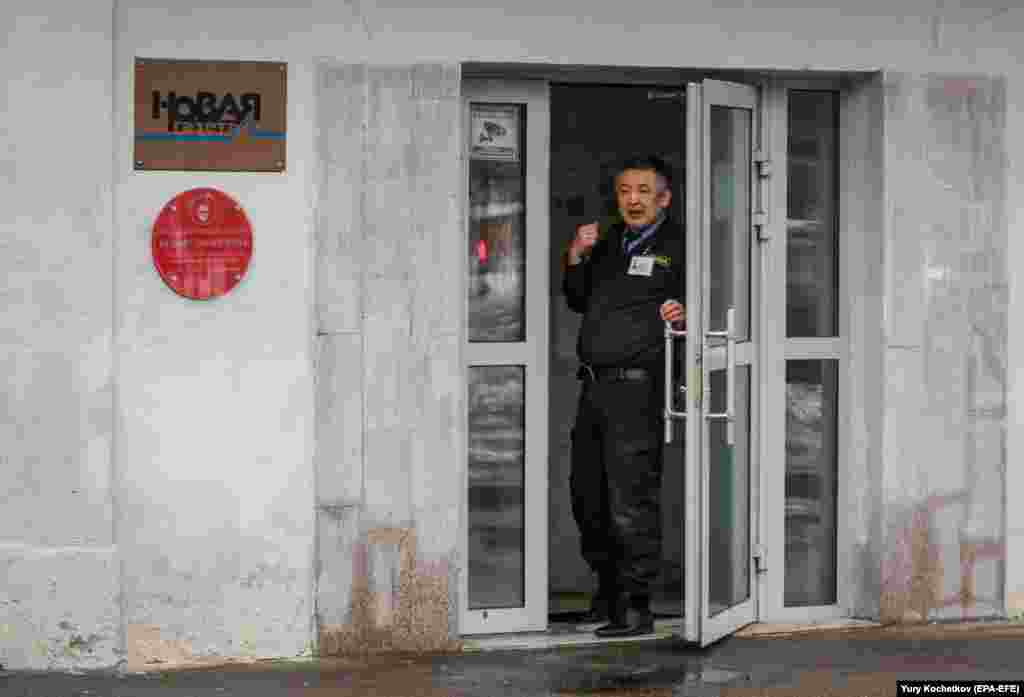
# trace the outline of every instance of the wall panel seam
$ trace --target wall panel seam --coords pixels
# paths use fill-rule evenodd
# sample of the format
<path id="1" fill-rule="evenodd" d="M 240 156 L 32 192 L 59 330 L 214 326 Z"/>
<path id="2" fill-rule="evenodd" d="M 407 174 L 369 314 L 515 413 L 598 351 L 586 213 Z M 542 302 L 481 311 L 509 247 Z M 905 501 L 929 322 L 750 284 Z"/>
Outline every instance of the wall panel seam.
<path id="1" fill-rule="evenodd" d="M 111 375 L 111 431 L 109 477 L 111 509 L 111 546 L 117 562 L 116 584 L 118 611 L 117 642 L 122 658 L 117 662 L 123 664 L 128 653 L 127 629 L 126 568 L 124 555 L 118 553 L 119 541 L 118 530 L 121 519 L 119 489 L 119 453 L 121 424 L 119 391 L 120 379 L 120 362 L 118 302 L 118 269 L 119 233 L 118 196 L 119 166 L 122 146 L 121 131 L 118 122 L 118 102 L 120 83 L 118 79 L 119 53 L 118 26 L 119 0 L 111 0 L 110 21 L 111 81 L 111 134 L 110 209 L 109 213 L 111 245 Z"/>
<path id="2" fill-rule="evenodd" d="M 19 541 L 0 541 L 0 552 L 29 553 L 39 556 L 51 556 L 84 553 L 101 553 L 116 554 L 118 550 L 117 544 L 107 545 L 92 545 L 88 544 L 70 545 L 42 545 Z"/>
<path id="3" fill-rule="evenodd" d="M 360 159 L 359 194 L 359 236 L 360 248 L 358 252 L 359 264 L 359 292 L 358 303 L 359 321 L 365 328 L 367 281 L 365 257 L 366 253 L 366 233 L 363 221 L 367 213 L 366 181 L 368 173 L 367 154 L 368 147 L 367 138 L 369 123 L 370 95 L 369 66 L 363 62 L 355 66 L 359 82 L 358 88 L 362 95 L 361 105 L 362 115 L 360 130 L 361 155 Z M 367 387 L 366 372 L 367 338 L 365 331 L 360 331 L 360 403 L 361 407 L 360 490 L 360 499 L 365 506 L 366 498 L 366 475 L 367 443 Z"/>

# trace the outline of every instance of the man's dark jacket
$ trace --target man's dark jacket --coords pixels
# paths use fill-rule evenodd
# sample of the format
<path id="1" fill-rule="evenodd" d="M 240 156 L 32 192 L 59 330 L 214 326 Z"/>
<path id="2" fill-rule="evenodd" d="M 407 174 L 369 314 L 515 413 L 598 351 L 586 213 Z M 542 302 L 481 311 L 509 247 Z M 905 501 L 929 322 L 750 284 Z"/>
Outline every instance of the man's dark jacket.
<path id="1" fill-rule="evenodd" d="M 563 292 L 571 309 L 583 315 L 577 346 L 578 358 L 584 363 L 598 367 L 658 367 L 663 359 L 664 323 L 659 314 L 660 307 L 668 298 L 685 302 L 685 243 L 682 227 L 667 218 L 658 227 L 653 237 L 641 243 L 632 256 L 643 254 L 655 257 L 651 276 L 627 275 L 630 262 L 622 247 L 624 223 L 618 223 L 593 247 L 589 258 L 575 266 L 566 266 L 563 282 Z"/>

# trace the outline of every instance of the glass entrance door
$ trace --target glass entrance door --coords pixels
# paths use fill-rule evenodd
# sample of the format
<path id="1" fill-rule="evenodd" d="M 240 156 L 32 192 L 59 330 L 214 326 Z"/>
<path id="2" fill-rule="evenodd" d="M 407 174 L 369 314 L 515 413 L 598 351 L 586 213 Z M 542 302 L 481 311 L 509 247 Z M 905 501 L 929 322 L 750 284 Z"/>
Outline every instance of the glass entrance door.
<path id="1" fill-rule="evenodd" d="M 687 321 L 685 336 L 674 336 L 667 326 L 667 338 L 678 350 L 680 337 L 685 339 L 685 376 L 678 376 L 668 393 L 684 395 L 680 405 L 666 404 L 673 412 L 685 404 L 685 417 L 673 416 L 685 422 L 685 588 L 683 604 L 685 638 L 704 646 L 756 620 L 756 604 L 754 558 L 757 512 L 756 410 L 757 370 L 757 254 L 753 223 L 754 141 L 758 132 L 757 93 L 754 87 L 715 81 L 687 85 L 687 256 L 688 260 Z"/>

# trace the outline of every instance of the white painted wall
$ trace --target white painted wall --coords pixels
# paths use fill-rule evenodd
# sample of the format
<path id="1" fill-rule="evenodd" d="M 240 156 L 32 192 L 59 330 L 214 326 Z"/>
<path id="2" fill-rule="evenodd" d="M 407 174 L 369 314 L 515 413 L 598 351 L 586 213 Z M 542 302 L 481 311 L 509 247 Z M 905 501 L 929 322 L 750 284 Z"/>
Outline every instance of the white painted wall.
<path id="1" fill-rule="evenodd" d="M 417 3 L 311 0 L 302 3 L 122 1 L 78 7 L 54 0 L 4 3 L 0 20 L 7 33 L 0 70 L 8 87 L 2 134 L 4 317 L 0 333 L 6 370 L 0 553 L 14 562 L 0 593 L 0 661 L 12 667 L 84 665 L 92 660 L 69 649 L 74 635 L 95 636 L 95 663 L 112 664 L 121 648 L 147 655 L 289 655 L 303 651 L 312 637 L 313 413 L 311 300 L 315 178 L 313 74 L 317 60 L 393 64 L 476 60 L 731 68 L 870 69 L 942 73 L 973 71 L 1008 75 L 1009 269 L 1024 268 L 1024 253 L 1013 233 L 1024 219 L 1024 85 L 1019 42 L 1024 16 L 1020 9 L 946 7 L 932 2 L 833 2 L 834 7 L 750 7 L 748 3 L 605 3 L 529 0 L 440 6 Z M 132 169 L 132 69 L 135 57 L 281 60 L 289 63 L 288 158 L 286 174 L 135 173 Z M 147 245 L 154 215 L 175 194 L 199 185 L 219 187 L 239 199 L 254 225 L 254 257 L 248 276 L 232 294 L 211 303 L 186 302 L 167 289 L 153 270 Z M 1009 506 L 1007 572 L 1014 606 L 1024 610 L 1024 512 Z M 1024 476 L 1013 464 L 1022 446 L 1012 390 L 1007 492 L 1024 490 Z M 1011 385 L 1022 369 L 1020 323 L 1010 323 Z M 115 600 L 119 564 L 124 592 L 122 633 Z M 1010 317 L 1024 316 L 1015 284 Z"/>
<path id="2" fill-rule="evenodd" d="M 0 26 L 5 36 L 0 49 L 0 80 L 4 86 L 0 130 L 0 366 L 3 376 L 0 419 L 0 665 L 37 668 L 102 665 L 115 662 L 120 644 L 112 478 L 112 287 L 113 277 L 111 87 L 112 3 L 73 4 L 17 1 L 0 5 Z"/>
<path id="3" fill-rule="evenodd" d="M 288 27 L 281 19 L 237 11 L 208 19 L 204 10 L 161 11 L 161 18 L 123 4 L 118 13 L 115 80 L 118 110 L 115 116 L 118 252 L 116 257 L 118 394 L 116 451 L 123 573 L 125 634 L 130 665 L 191 655 L 293 656 L 311 650 L 313 521 L 312 248 L 313 192 L 311 73 L 300 63 L 289 71 L 287 164 L 285 173 L 163 173 L 132 170 L 134 57 L 215 57 L 291 60 L 285 48 L 251 38 L 247 47 L 220 48 L 216 28 Z M 199 186 L 213 186 L 238 200 L 253 226 L 253 257 L 245 278 L 230 294 L 205 303 L 176 296 L 154 273 L 149 240 L 157 212 L 178 193 Z M 169 25 L 188 37 L 207 36 L 202 45 L 171 48 L 152 35 Z"/>

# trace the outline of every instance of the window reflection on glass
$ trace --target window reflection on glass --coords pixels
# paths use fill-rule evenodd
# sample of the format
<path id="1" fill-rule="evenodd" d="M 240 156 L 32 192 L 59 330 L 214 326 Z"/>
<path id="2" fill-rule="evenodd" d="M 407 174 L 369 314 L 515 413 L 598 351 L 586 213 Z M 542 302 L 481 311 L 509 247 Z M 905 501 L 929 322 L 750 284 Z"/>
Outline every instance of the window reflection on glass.
<path id="1" fill-rule="evenodd" d="M 525 339 L 525 302 L 524 273 L 525 251 L 525 157 L 525 113 L 521 105 L 494 105 L 472 104 L 470 122 L 482 126 L 471 130 L 472 143 L 469 166 L 469 294 L 468 338 L 472 342 L 517 342 Z M 489 109 L 497 116 L 493 120 L 475 116 Z M 515 141 L 509 148 L 499 146 L 513 136 Z M 481 159 L 489 156 L 503 159 Z"/>
<path id="2" fill-rule="evenodd" d="M 709 423 L 709 557 L 709 616 L 713 616 L 748 599 L 750 594 L 750 469 L 749 464 L 750 412 L 750 365 L 737 366 L 736 395 L 735 445 L 729 446 L 727 440 L 727 426 L 725 420 L 716 420 Z M 727 376 L 724 370 L 710 372 L 710 410 L 719 413 L 726 410 Z"/>
<path id="3" fill-rule="evenodd" d="M 786 451 L 785 474 L 785 573 L 784 606 L 830 605 L 837 602 L 836 578 L 837 428 L 837 390 L 838 360 L 790 360 L 786 362 Z"/>
<path id="4" fill-rule="evenodd" d="M 787 250 L 787 336 L 792 337 L 830 337 L 838 335 L 838 300 L 837 176 L 838 151 L 837 138 L 838 106 L 836 93 L 819 91 L 789 91 L 788 153 Z"/>
<path id="5" fill-rule="evenodd" d="M 710 267 L 710 330 L 725 330 L 727 307 L 736 307 L 736 325 L 740 341 L 749 338 L 750 254 L 750 184 L 751 113 L 745 109 L 710 106 Z"/>
<path id="6" fill-rule="evenodd" d="M 468 591 L 470 609 L 523 607 L 525 600 L 524 511 L 525 453 L 524 370 L 523 366 L 474 366 L 469 369 L 469 439 L 468 458 L 469 480 Z"/>

